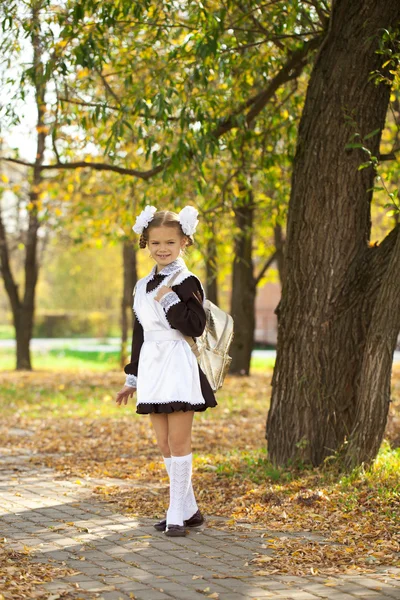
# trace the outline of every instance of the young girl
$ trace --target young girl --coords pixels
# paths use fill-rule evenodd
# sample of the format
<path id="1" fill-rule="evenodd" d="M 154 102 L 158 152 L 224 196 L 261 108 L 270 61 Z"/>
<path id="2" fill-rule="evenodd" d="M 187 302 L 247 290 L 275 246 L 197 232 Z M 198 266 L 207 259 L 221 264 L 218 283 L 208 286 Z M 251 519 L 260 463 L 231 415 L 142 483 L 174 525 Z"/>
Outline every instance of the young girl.
<path id="1" fill-rule="evenodd" d="M 139 280 L 136 285 L 133 308 L 136 316 L 133 332 L 131 362 L 123 368 L 127 376 L 124 387 L 117 394 L 116 401 L 117 405 L 127 404 L 128 399 L 137 390 L 136 413 L 149 414 L 170 480 L 170 502 L 166 518 L 153 526 L 158 530 L 164 531 L 167 536 L 186 536 L 185 527 L 194 527 L 202 524 L 204 519 L 196 503 L 191 480 L 192 469 L 191 432 L 194 413 L 217 405 L 212 389 L 204 374 L 199 367 L 195 356 L 184 336 L 199 337 L 205 329 L 206 317 L 203 306 L 204 292 L 199 279 L 188 270 L 181 255 L 186 247 L 193 244 L 193 234 L 196 228 L 198 211 L 188 205 L 179 214 L 169 211 L 157 211 L 153 206 L 147 206 L 136 219 L 133 230 L 140 235 L 140 248 L 148 246 L 151 256 L 156 263 L 149 275 Z"/>

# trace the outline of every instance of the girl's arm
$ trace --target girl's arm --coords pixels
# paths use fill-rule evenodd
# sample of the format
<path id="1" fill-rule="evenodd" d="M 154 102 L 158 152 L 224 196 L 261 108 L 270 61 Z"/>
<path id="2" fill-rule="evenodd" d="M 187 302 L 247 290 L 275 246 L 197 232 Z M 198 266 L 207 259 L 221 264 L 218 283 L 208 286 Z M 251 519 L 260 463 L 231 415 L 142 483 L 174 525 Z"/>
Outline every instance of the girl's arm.
<path id="1" fill-rule="evenodd" d="M 190 276 L 180 284 L 172 287 L 173 291 L 168 291 L 163 295 L 160 294 L 159 301 L 171 326 L 187 336 L 192 337 L 198 337 L 203 333 L 206 323 L 206 315 L 203 306 L 203 292 L 200 283 L 196 277 Z"/>
<path id="2" fill-rule="evenodd" d="M 137 378 L 139 357 L 142 344 L 143 344 L 143 327 L 135 316 L 133 330 L 131 352 L 131 361 L 124 367 L 124 371 L 127 375 L 125 385 L 136 388 L 137 386 Z"/>

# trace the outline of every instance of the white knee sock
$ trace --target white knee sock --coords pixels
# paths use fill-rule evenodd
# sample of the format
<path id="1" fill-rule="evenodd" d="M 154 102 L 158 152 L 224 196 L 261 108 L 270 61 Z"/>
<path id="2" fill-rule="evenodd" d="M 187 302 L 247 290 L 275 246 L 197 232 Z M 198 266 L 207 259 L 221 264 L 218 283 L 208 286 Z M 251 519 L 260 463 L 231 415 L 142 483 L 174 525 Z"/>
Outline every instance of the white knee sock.
<path id="1" fill-rule="evenodd" d="M 188 520 L 197 512 L 198 508 L 195 497 L 192 484 L 192 480 L 191 478 L 189 487 L 184 501 L 183 518 L 184 520 Z"/>
<path id="2" fill-rule="evenodd" d="M 192 454 L 184 456 L 171 456 L 170 483 L 170 502 L 167 514 L 167 525 L 183 525 L 184 503 L 190 486 L 192 467 Z"/>
<path id="3" fill-rule="evenodd" d="M 186 495 L 185 501 L 183 505 L 183 520 L 185 521 L 194 515 L 199 509 L 197 505 L 196 499 L 194 494 L 192 482 L 192 478 L 190 478 L 190 483 L 188 491 Z M 163 456 L 165 467 L 167 471 L 169 478 L 171 471 L 171 456 Z"/>
<path id="4" fill-rule="evenodd" d="M 186 520 L 190 519 L 193 515 L 197 512 L 198 508 L 196 501 L 192 484 L 192 480 L 191 478 L 189 488 L 184 501 L 183 515 L 183 519 Z M 171 461 L 171 457 L 163 457 L 164 463 L 168 474 L 170 477 Z"/>

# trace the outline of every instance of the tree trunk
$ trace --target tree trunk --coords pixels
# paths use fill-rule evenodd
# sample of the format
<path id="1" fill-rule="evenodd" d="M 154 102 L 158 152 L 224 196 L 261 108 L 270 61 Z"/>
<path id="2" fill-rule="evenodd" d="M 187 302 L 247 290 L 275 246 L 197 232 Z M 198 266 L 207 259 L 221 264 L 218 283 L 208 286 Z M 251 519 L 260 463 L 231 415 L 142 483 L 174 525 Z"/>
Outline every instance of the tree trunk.
<path id="1" fill-rule="evenodd" d="M 209 300 L 218 306 L 218 283 L 217 276 L 218 272 L 217 267 L 217 249 L 214 222 L 209 224 L 211 236 L 207 242 L 206 267 L 206 295 Z"/>
<path id="2" fill-rule="evenodd" d="M 276 224 L 274 228 L 274 240 L 276 252 L 276 258 L 278 269 L 279 277 L 282 287 L 285 276 L 285 272 L 284 249 L 284 241 L 282 227 L 280 224 Z"/>
<path id="3" fill-rule="evenodd" d="M 297 149 L 294 163 L 285 249 L 286 272 L 278 314 L 278 344 L 271 403 L 267 424 L 268 453 L 274 463 L 282 465 L 298 459 L 319 466 L 327 456 L 343 450 L 347 465 L 369 461 L 375 456 L 384 432 L 389 396 L 392 356 L 399 327 L 397 306 L 400 289 L 398 243 L 398 227 L 377 247 L 369 247 L 371 190 L 374 182 L 373 168 L 357 169 L 368 158 L 360 149 L 345 149 L 355 129 L 363 138 L 376 129 L 380 132 L 365 141 L 373 156 L 377 156 L 389 100 L 390 86 L 369 81 L 371 72 L 382 71 L 386 57 L 376 53 L 381 32 L 400 19 L 400 4 L 387 0 L 338 0 L 334 3 L 329 32 L 318 54 L 311 76 L 299 129 Z M 362 438 L 363 445 L 355 449 Z"/>
<path id="4" fill-rule="evenodd" d="M 125 241 L 123 245 L 123 291 L 121 305 L 121 346 L 120 363 L 122 367 L 126 364 L 127 354 L 128 332 L 132 330 L 134 321 L 132 308 L 133 302 L 132 294 L 137 281 L 137 274 L 136 251 L 131 241 Z"/>
<path id="5" fill-rule="evenodd" d="M 231 312 L 234 322 L 234 337 L 231 349 L 232 362 L 230 369 L 231 374 L 249 375 L 254 336 L 255 322 L 255 307 L 256 285 L 253 270 L 252 256 L 253 224 L 254 209 L 252 192 L 248 190 L 248 197 L 240 206 L 234 207 L 235 217 L 235 224 L 238 231 L 235 240 L 235 253 L 233 266 L 232 287 Z"/>
<path id="6" fill-rule="evenodd" d="M 397 230 L 395 246 L 391 252 L 390 260 L 378 292 L 367 333 L 360 378 L 353 429 L 345 456 L 345 464 L 349 469 L 364 462 L 369 463 L 374 459 L 379 450 L 385 428 L 388 412 L 391 392 L 390 388 L 393 353 L 397 343 L 397 339 L 400 328 L 400 236 Z"/>
<path id="7" fill-rule="evenodd" d="M 35 303 L 35 294 L 38 275 L 38 265 L 37 252 L 39 223 L 38 216 L 38 204 L 42 179 L 40 166 L 43 162 L 47 129 L 44 121 L 45 107 L 45 91 L 46 87 L 42 59 L 43 50 L 40 39 L 40 20 L 39 13 L 41 6 L 40 2 L 33 3 L 31 36 L 33 51 L 33 67 L 32 80 L 34 87 L 37 112 L 37 142 L 35 162 L 29 196 L 28 226 L 25 239 L 25 259 L 24 264 L 25 282 L 24 293 L 22 301 L 11 268 L 5 227 L 0 213 L 0 255 L 1 269 L 6 291 L 10 301 L 16 335 L 16 370 L 31 370 L 30 344 L 33 326 Z"/>

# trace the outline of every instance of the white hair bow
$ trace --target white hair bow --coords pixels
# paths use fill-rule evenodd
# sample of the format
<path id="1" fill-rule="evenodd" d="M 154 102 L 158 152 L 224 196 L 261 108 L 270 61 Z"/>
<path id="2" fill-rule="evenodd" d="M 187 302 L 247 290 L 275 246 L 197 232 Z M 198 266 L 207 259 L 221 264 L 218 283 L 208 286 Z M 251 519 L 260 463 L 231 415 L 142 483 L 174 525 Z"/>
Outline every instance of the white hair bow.
<path id="1" fill-rule="evenodd" d="M 198 210 L 191 206 L 187 206 L 182 209 L 178 215 L 178 218 L 183 232 L 187 235 L 193 235 L 199 222 L 197 218 L 198 214 Z"/>
<path id="2" fill-rule="evenodd" d="M 142 234 L 144 230 L 153 219 L 154 215 L 157 210 L 154 206 L 147 205 L 143 211 L 137 216 L 135 224 L 132 228 L 134 232 L 138 234 Z"/>

